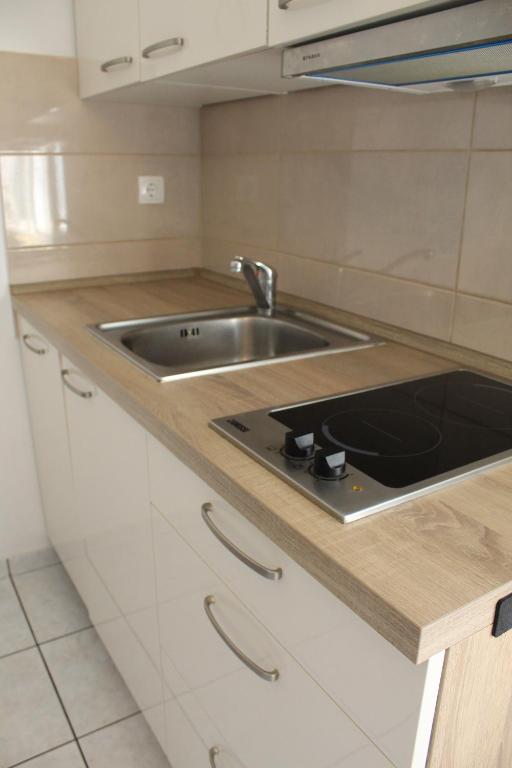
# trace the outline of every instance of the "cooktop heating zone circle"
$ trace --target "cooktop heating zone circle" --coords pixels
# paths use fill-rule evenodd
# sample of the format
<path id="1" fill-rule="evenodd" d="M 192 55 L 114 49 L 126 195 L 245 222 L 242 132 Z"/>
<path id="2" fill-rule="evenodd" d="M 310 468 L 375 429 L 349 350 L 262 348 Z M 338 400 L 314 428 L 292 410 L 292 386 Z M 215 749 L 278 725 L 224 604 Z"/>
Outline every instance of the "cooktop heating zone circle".
<path id="1" fill-rule="evenodd" d="M 423 455 L 436 449 L 443 440 L 442 432 L 429 420 L 409 412 L 389 409 L 356 409 L 352 410 L 340 411 L 325 419 L 321 427 L 322 434 L 334 445 L 346 451 L 373 457 L 392 458 L 406 458 Z"/>
<path id="2" fill-rule="evenodd" d="M 451 382 L 441 381 L 431 383 L 422 387 L 415 393 L 414 398 L 416 405 L 424 413 L 440 423 L 447 423 L 468 429 L 486 429 L 503 431 L 512 430 L 512 393 L 510 389 L 492 384 L 476 382 Z"/>

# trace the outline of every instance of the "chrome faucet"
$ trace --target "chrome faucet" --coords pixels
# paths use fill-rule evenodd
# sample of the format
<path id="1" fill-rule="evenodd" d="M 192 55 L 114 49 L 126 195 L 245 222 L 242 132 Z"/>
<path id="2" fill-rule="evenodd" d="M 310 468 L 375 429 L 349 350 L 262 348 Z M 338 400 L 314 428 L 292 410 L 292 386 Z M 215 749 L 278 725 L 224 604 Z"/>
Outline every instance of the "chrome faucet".
<path id="1" fill-rule="evenodd" d="M 236 273 L 242 273 L 247 281 L 251 289 L 254 296 L 259 314 L 271 316 L 275 313 L 276 295 L 277 273 L 275 269 L 261 262 L 248 259 L 236 255 L 230 262 L 230 271 Z"/>

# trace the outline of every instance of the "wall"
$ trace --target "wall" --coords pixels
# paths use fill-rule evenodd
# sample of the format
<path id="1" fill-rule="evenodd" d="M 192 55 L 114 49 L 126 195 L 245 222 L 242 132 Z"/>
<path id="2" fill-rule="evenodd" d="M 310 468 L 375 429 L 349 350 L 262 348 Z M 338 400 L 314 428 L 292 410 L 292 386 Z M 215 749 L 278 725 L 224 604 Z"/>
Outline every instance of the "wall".
<path id="1" fill-rule="evenodd" d="M 223 272 L 233 254 L 271 261 L 279 271 L 283 290 L 512 361 L 512 274 L 510 248 L 512 240 L 512 89 L 502 88 L 477 94 L 424 96 L 419 97 L 335 86 L 314 91 L 206 107 L 202 112 L 204 265 Z"/>
<path id="2" fill-rule="evenodd" d="M 0 170 L 9 263 L 8 278 L 3 231 L 0 238 L 0 353 L 2 361 L 0 392 L 0 558 L 47 545 L 38 492 L 17 342 L 13 326 L 8 284 L 68 278 L 194 266 L 200 264 L 200 155 L 198 111 L 193 109 L 81 103 L 78 97 L 71 0 L 2 0 L 0 8 Z M 137 175 L 164 174 L 167 187 L 167 202 L 162 206 L 137 206 Z"/>
<path id="3" fill-rule="evenodd" d="M 12 284 L 196 266 L 200 264 L 200 165 L 199 118 L 197 109 L 83 102 L 78 97 L 76 61 L 72 58 L 0 53 L 0 112 L 0 161 L 10 276 Z M 163 175 L 166 183 L 166 202 L 162 205 L 138 205 L 137 180 L 138 175 Z"/>

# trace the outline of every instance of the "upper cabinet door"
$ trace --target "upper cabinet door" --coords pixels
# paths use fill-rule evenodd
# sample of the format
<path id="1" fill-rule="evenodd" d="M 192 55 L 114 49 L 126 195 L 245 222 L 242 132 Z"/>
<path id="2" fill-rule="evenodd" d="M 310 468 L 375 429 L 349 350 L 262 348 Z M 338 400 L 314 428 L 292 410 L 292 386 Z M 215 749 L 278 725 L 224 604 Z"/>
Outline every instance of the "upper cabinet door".
<path id="1" fill-rule="evenodd" d="M 139 81 L 140 69 L 139 54 L 138 19 L 138 0 L 75 0 L 75 20 L 80 79 L 80 94 L 82 98 L 119 88 Z"/>
<path id="2" fill-rule="evenodd" d="M 202 64 L 266 47 L 267 40 L 267 0 L 140 0 L 140 28 L 141 80 L 149 80 Z"/>
<path id="3" fill-rule="evenodd" d="M 269 0 L 269 46 L 289 43 L 334 32 L 400 14 L 438 7 L 445 4 L 440 0 L 274 0 Z"/>

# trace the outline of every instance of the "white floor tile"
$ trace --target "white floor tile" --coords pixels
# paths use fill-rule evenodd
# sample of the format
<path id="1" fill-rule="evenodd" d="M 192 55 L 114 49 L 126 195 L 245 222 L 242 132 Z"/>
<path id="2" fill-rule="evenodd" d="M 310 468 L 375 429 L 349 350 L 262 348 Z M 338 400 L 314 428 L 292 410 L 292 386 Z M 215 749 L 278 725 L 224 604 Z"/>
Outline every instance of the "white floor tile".
<path id="1" fill-rule="evenodd" d="M 85 606 L 79 595 L 62 565 L 58 564 L 22 574 L 13 577 L 21 599 L 37 639 L 41 643 L 90 626 L 91 622 Z"/>
<path id="2" fill-rule="evenodd" d="M 76 743 L 72 743 L 64 746 L 33 759 L 26 763 L 26 768 L 85 768 L 85 765 Z"/>
<path id="3" fill-rule="evenodd" d="M 9 579 L 0 579 L 0 657 L 23 649 L 27 649 L 35 645 L 34 641 L 28 625 L 13 588 Z"/>
<path id="4" fill-rule="evenodd" d="M 0 659 L 0 767 L 4 768 L 39 754 L 72 739 L 72 734 L 45 668 L 37 649 L 31 649 Z"/>
<path id="5" fill-rule="evenodd" d="M 59 563 L 59 557 L 53 548 L 49 547 L 42 550 L 38 550 L 34 552 L 26 553 L 9 558 L 9 563 L 12 575 L 16 575 L 48 566 Z"/>
<path id="6" fill-rule="evenodd" d="M 88 629 L 43 645 L 42 649 L 71 721 L 78 735 L 82 735 L 134 713 L 138 710 L 137 706 L 94 629 Z"/>
<path id="7" fill-rule="evenodd" d="M 137 715 L 89 735 L 80 740 L 89 768 L 143 768 L 169 768 L 169 763 L 145 721 L 142 715 Z"/>

